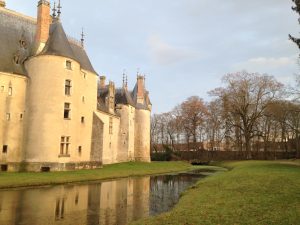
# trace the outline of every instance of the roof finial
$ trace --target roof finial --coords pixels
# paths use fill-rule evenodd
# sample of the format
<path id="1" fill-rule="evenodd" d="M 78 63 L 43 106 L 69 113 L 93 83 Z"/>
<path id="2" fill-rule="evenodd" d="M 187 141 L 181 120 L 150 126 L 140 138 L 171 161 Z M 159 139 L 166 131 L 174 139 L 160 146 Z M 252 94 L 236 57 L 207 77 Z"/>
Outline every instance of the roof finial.
<path id="1" fill-rule="evenodd" d="M 137 79 L 140 74 L 140 68 L 137 68 Z"/>
<path id="2" fill-rule="evenodd" d="M 62 9 L 61 4 L 60 0 L 59 0 L 58 7 L 57 5 L 58 11 L 57 10 L 58 18 L 60 18 L 61 12 L 61 7 Z"/>
<path id="3" fill-rule="evenodd" d="M 128 86 L 128 77 L 126 73 L 125 84 L 126 89 Z"/>
<path id="4" fill-rule="evenodd" d="M 56 17 L 56 10 L 57 12 L 56 7 L 56 3 L 54 0 L 53 10 L 52 8 L 53 13 L 52 16 L 54 20 Z"/>
<path id="5" fill-rule="evenodd" d="M 123 87 L 125 87 L 125 68 L 123 71 L 123 80 L 122 78 Z"/>
<path id="6" fill-rule="evenodd" d="M 81 39 L 81 45 L 84 49 L 84 38 L 85 36 L 84 32 L 84 28 L 82 28 Z"/>

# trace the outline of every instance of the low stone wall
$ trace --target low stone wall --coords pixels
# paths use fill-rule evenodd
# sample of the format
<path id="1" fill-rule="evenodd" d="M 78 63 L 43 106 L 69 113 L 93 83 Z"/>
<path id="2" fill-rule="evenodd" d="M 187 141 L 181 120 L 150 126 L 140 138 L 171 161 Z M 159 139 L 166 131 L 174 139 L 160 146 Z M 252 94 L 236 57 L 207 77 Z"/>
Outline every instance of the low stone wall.
<path id="1" fill-rule="evenodd" d="M 91 169 L 102 168 L 102 163 L 98 162 L 88 162 L 60 163 L 42 163 L 44 162 L 38 163 L 31 163 L 23 162 L 21 163 L 12 163 L 0 164 L 1 168 L 6 168 L 6 171 L 2 170 L 2 172 L 20 172 L 24 171 L 29 172 L 37 172 L 68 171 L 86 169 Z"/>
<path id="2" fill-rule="evenodd" d="M 191 161 L 195 160 L 204 161 L 216 161 L 237 160 L 245 160 L 249 159 L 258 160 L 268 160 L 285 159 L 289 159 L 296 158 L 296 153 L 295 151 L 291 152 L 251 152 L 251 158 L 248 157 L 246 152 L 236 151 L 211 151 L 201 150 L 199 151 L 190 151 L 176 152 L 176 156 L 177 154 L 179 156 L 181 160 Z"/>

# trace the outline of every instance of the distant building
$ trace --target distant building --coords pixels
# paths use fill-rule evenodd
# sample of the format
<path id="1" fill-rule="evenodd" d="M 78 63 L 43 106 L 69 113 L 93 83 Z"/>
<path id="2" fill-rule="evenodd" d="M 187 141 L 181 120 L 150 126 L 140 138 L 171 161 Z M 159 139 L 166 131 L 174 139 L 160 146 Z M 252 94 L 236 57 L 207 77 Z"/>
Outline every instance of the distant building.
<path id="1" fill-rule="evenodd" d="M 0 148 L 0 163 L 2 171 L 58 171 L 101 167 L 102 164 L 109 164 L 130 161 L 150 161 L 150 122 L 151 104 L 148 93 L 145 88 L 145 78 L 138 74 L 136 85 L 132 91 L 128 90 L 127 82 L 123 82 L 123 87 L 116 89 L 113 82 L 106 83 L 104 76 L 99 77 L 93 67 L 84 49 L 84 40 L 78 41 L 72 39 L 67 36 L 60 21 L 61 8 L 59 3 L 58 10 L 52 10 L 54 15 L 50 16 L 50 2 L 46 0 L 39 0 L 37 19 L 29 17 L 5 8 L 5 1 L 0 1 Z"/>

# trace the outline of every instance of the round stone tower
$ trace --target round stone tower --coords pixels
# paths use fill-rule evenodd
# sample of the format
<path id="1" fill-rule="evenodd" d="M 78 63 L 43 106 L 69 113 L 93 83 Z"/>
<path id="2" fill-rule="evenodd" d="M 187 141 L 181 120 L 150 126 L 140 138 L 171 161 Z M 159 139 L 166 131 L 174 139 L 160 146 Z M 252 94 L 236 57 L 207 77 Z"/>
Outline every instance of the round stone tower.
<path id="1" fill-rule="evenodd" d="M 148 101 L 148 97 L 147 93 L 145 89 L 145 78 L 142 76 L 138 76 L 137 79 L 137 84 L 135 90 L 136 99 L 135 122 L 135 148 L 134 153 L 135 159 L 136 161 L 149 162 L 151 161 L 150 156 L 150 127 L 151 111 L 150 102 Z"/>
<path id="2" fill-rule="evenodd" d="M 59 18 L 54 18 L 50 26 L 50 7 L 48 1 L 40 0 L 38 7 L 38 19 L 36 37 L 36 41 L 40 47 L 40 43 L 44 44 L 44 48 L 40 48 L 35 56 L 26 61 L 25 65 L 27 70 L 29 79 L 27 92 L 26 125 L 25 149 L 26 153 L 25 158 L 25 169 L 29 171 L 52 170 L 50 171 L 69 170 L 93 167 L 91 160 L 91 142 L 93 118 L 93 113 L 96 109 L 97 105 L 97 76 L 88 60 L 84 50 L 80 45 L 72 42 L 67 38 Z M 78 55 L 85 59 L 85 64 L 80 61 Z"/>

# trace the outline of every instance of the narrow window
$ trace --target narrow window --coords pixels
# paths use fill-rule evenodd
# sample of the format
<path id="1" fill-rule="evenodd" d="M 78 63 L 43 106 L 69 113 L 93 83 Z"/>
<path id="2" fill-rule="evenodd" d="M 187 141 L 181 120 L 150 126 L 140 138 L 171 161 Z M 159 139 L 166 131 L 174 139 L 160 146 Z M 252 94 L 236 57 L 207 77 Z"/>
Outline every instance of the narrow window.
<path id="1" fill-rule="evenodd" d="M 68 60 L 66 62 L 66 68 L 70 70 L 72 70 L 72 62 Z"/>
<path id="2" fill-rule="evenodd" d="M 83 78 L 86 79 L 86 73 L 82 72 Z"/>
<path id="3" fill-rule="evenodd" d="M 21 112 L 20 116 L 20 120 L 23 120 L 23 114 Z"/>
<path id="4" fill-rule="evenodd" d="M 66 80 L 65 83 L 65 95 L 70 96 L 71 94 L 71 80 Z"/>
<path id="5" fill-rule="evenodd" d="M 9 121 L 10 121 L 11 117 L 10 118 L 10 113 L 7 113 L 6 116 L 6 120 Z"/>
<path id="6" fill-rule="evenodd" d="M 81 123 L 84 123 L 85 121 L 85 117 L 81 117 Z"/>
<path id="7" fill-rule="evenodd" d="M 66 137 L 66 145 L 65 154 L 68 155 L 69 153 L 70 139 L 70 137 Z"/>
<path id="8" fill-rule="evenodd" d="M 1 86 L 1 90 L 0 88 L 1 92 L 4 92 L 4 86 Z"/>
<path id="9" fill-rule="evenodd" d="M 70 103 L 65 103 L 64 106 L 64 119 L 70 119 L 70 111 L 71 113 Z"/>
<path id="10" fill-rule="evenodd" d="M 3 154 L 7 154 L 8 150 L 8 145 L 3 145 L 3 149 L 2 152 Z"/>
<path id="11" fill-rule="evenodd" d="M 61 156 L 65 156 L 69 155 L 70 140 L 70 136 L 62 136 L 61 139 L 60 150 L 60 154 Z"/>
<path id="12" fill-rule="evenodd" d="M 12 96 L 12 87 L 9 87 L 8 90 L 8 95 L 11 96 Z"/>
<path id="13" fill-rule="evenodd" d="M 82 101 L 84 104 L 85 100 L 85 97 L 83 95 L 82 97 Z"/>
<path id="14" fill-rule="evenodd" d="M 64 153 L 65 139 L 64 135 L 63 137 L 62 135 L 61 140 L 60 151 L 60 155 L 63 155 Z"/>
<path id="15" fill-rule="evenodd" d="M 113 119 L 111 116 L 109 119 L 109 134 L 113 134 Z"/>
<path id="16" fill-rule="evenodd" d="M 79 146 L 78 149 L 78 153 L 80 157 L 82 153 L 82 146 Z"/>

